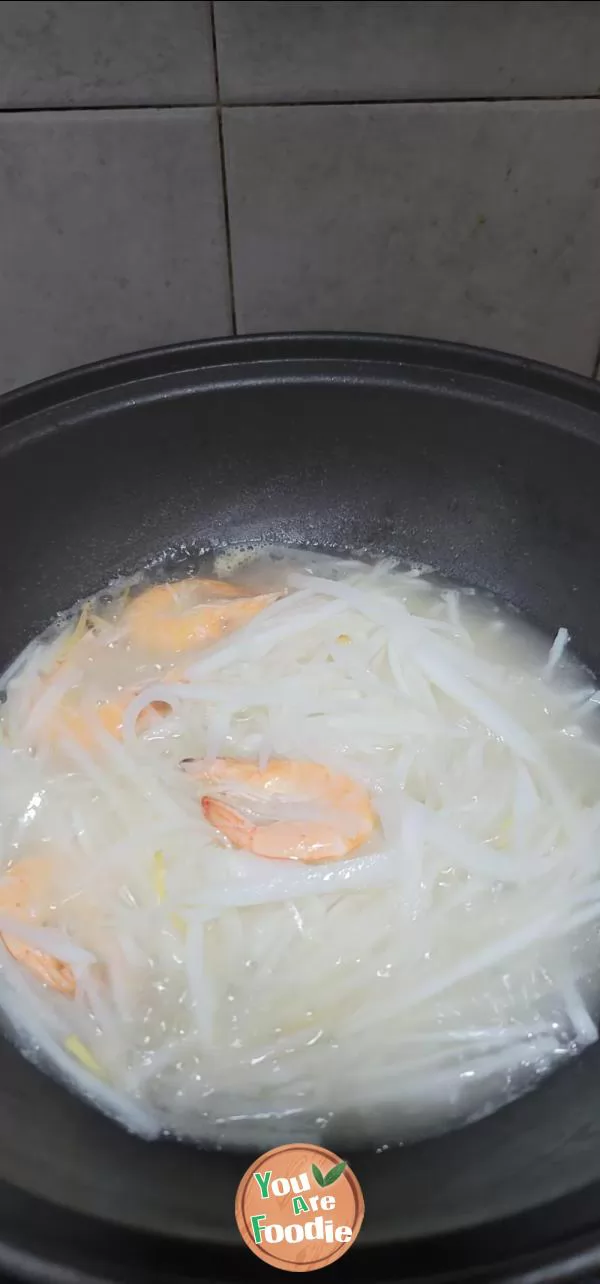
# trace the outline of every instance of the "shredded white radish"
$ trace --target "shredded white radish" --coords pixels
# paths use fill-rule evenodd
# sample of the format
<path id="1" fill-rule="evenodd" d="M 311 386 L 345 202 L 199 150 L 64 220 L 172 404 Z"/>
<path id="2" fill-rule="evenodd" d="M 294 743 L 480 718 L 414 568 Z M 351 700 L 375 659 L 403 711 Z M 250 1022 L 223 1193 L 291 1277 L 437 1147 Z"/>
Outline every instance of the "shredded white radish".
<path id="1" fill-rule="evenodd" d="M 561 660 L 563 656 L 569 641 L 569 633 L 565 627 L 559 628 L 549 653 L 548 659 L 543 671 L 543 676 L 548 679 Z"/>

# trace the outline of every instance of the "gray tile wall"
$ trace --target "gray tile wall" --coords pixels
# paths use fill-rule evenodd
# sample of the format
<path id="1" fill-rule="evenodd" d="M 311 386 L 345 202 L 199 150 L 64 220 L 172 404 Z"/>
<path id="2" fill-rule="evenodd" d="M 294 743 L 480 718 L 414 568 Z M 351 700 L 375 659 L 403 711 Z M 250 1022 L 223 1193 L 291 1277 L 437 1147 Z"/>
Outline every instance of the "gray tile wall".
<path id="1" fill-rule="evenodd" d="M 436 335 L 523 353 L 592 374 L 600 346 L 600 0 L 328 0 L 216 0 L 216 4 L 181 0 L 0 0 L 0 390 L 78 363 L 149 345 L 227 333 L 299 328 L 362 329 Z"/>

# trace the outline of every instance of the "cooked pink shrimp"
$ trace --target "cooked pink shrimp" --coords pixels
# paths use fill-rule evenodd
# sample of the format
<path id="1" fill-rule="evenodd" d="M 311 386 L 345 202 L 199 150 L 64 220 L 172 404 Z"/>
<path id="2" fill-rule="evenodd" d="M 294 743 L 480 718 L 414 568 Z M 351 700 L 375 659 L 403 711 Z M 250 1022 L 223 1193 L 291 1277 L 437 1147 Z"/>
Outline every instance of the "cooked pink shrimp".
<path id="1" fill-rule="evenodd" d="M 47 856 L 23 858 L 6 876 L 0 883 L 0 909 L 23 921 L 39 922 L 31 908 L 32 901 L 45 899 L 50 880 L 51 866 Z M 71 966 L 21 941 L 18 936 L 2 932 L 1 937 L 9 953 L 32 972 L 37 978 L 71 999 L 76 993 L 76 981 Z"/>
<path id="2" fill-rule="evenodd" d="M 42 730 L 42 736 L 51 743 L 61 740 L 66 736 L 77 741 L 86 750 L 93 749 L 95 742 L 94 726 L 79 707 L 72 707 L 64 700 L 54 712 L 53 716 Z M 133 688 L 120 693 L 119 697 L 96 704 L 94 712 L 94 721 L 98 723 L 103 730 L 118 740 L 122 739 L 123 720 L 129 703 L 138 693 L 141 688 Z M 163 718 L 171 712 L 171 707 L 166 701 L 154 701 L 140 714 L 140 724 L 143 728 L 152 712 Z M 162 680 L 166 683 L 185 680 L 182 675 L 167 674 Z"/>
<path id="3" fill-rule="evenodd" d="M 86 749 L 92 748 L 94 743 L 93 732 L 84 714 L 77 708 L 71 708 L 66 702 L 62 702 L 56 710 L 54 716 L 44 729 L 44 734 L 48 740 L 53 741 L 68 736 L 76 740 Z M 96 717 L 102 728 L 116 739 L 121 739 L 122 725 L 126 703 L 116 700 L 110 700 L 98 705 L 96 711 Z"/>
<path id="4" fill-rule="evenodd" d="M 262 824 L 255 823 L 220 798 L 202 797 L 202 809 L 207 820 L 235 846 L 272 859 L 294 859 L 306 862 L 331 861 L 345 858 L 368 838 L 375 826 L 375 817 L 368 792 L 363 786 L 345 774 L 333 772 L 323 765 L 307 761 L 272 759 L 264 770 L 247 761 L 222 758 L 211 763 L 190 759 L 182 764 L 190 775 L 218 786 L 231 786 L 231 792 L 249 798 L 287 797 L 291 800 L 316 802 L 340 814 L 341 824 L 317 820 L 284 821 L 276 820 Z"/>
<path id="5" fill-rule="evenodd" d="M 242 626 L 282 595 L 278 593 L 248 595 L 245 589 L 226 582 L 208 579 L 191 578 L 177 582 L 157 585 L 147 590 L 134 599 L 126 610 L 124 618 L 135 643 L 158 650 L 180 651 L 218 640 L 221 636 Z"/>

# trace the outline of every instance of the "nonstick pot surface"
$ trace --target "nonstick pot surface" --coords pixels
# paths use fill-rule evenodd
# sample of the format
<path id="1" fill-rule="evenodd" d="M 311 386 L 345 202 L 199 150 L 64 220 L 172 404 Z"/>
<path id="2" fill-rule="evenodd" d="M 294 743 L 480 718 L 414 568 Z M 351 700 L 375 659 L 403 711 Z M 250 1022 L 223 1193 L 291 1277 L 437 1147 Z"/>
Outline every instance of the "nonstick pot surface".
<path id="1" fill-rule="evenodd" d="M 34 386 L 0 399 L 1 668 L 62 608 L 164 555 L 258 541 L 393 554 L 430 564 L 460 581 L 492 589 L 550 631 L 566 624 L 580 657 L 600 673 L 600 390 L 591 382 L 507 357 L 426 341 L 316 335 L 227 341 L 163 350 L 96 366 Z M 239 1242 L 233 1219 L 234 1191 L 250 1157 L 134 1139 L 26 1062 L 8 1042 L 0 1041 L 0 1268 L 25 1279 L 150 1281 L 268 1279 L 270 1273 Z M 363 1186 L 367 1212 L 359 1243 L 326 1277 L 380 1281 L 467 1273 L 536 1278 L 573 1273 L 600 1261 L 600 1048 L 596 1047 L 526 1097 L 473 1126 L 431 1141 L 377 1154 L 348 1155 Z"/>

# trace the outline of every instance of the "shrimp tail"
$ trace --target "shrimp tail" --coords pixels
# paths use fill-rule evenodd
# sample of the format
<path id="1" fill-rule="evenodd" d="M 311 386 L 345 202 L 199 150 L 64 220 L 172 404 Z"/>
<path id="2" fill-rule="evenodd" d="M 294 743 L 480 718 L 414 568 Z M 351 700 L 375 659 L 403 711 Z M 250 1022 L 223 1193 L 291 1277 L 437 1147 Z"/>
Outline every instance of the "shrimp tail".
<path id="1" fill-rule="evenodd" d="M 76 980 L 71 966 L 52 956 L 32 948 L 11 935 L 2 933 L 2 939 L 7 950 L 17 962 L 21 963 L 39 980 L 69 998 L 74 998 L 76 991 Z"/>

